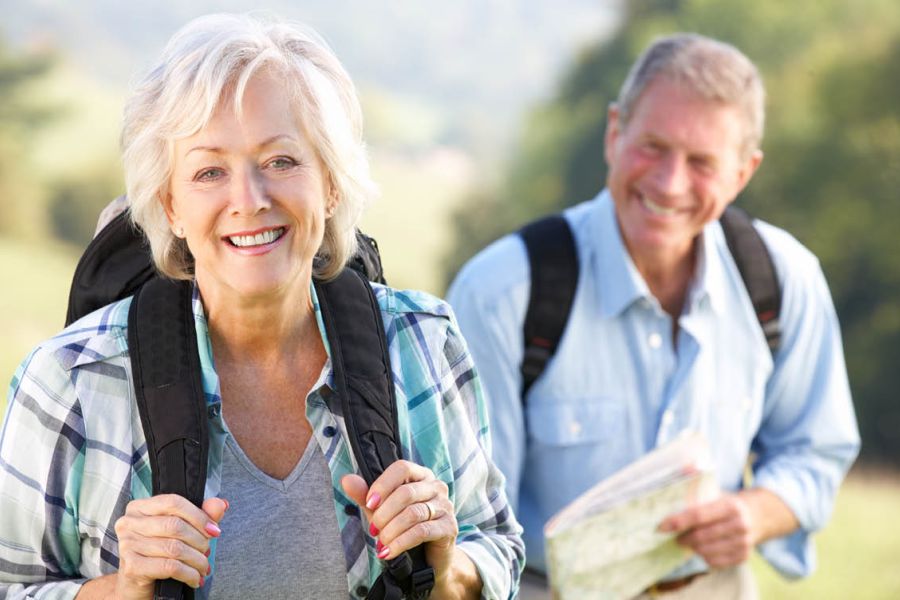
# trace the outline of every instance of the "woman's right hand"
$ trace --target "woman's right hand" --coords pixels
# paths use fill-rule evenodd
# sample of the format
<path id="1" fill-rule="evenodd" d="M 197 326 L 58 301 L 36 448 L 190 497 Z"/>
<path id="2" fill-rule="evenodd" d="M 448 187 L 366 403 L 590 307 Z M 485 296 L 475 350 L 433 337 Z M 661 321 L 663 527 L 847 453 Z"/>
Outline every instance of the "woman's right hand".
<path id="1" fill-rule="evenodd" d="M 155 582 L 161 579 L 176 579 L 194 588 L 201 586 L 209 572 L 209 540 L 220 535 L 218 524 L 228 506 L 225 500 L 213 497 L 204 501 L 201 510 L 183 497 L 171 493 L 129 502 L 124 515 L 116 521 L 115 528 L 119 544 L 119 568 L 117 576 L 115 597 L 119 600 L 152 600 Z"/>

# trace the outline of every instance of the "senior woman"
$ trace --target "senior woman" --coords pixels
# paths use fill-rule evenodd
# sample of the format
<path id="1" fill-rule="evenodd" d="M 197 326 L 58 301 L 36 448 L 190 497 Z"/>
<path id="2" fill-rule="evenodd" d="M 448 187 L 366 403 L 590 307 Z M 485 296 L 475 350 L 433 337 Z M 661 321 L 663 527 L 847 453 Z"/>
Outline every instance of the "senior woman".
<path id="1" fill-rule="evenodd" d="M 312 278 L 334 278 L 354 251 L 355 227 L 364 204 L 374 193 L 362 142 L 360 109 L 351 80 L 324 42 L 305 27 L 244 16 L 218 15 L 196 19 L 178 32 L 126 105 L 122 148 L 131 216 L 147 233 L 156 266 L 166 277 L 194 280 L 194 319 L 209 415 L 209 467 L 202 509 L 175 495 L 150 495 L 150 463 L 133 392 L 127 338 L 128 298 L 84 317 L 33 351 L 14 376 L 0 444 L 0 597 L 151 599 L 155 580 L 174 577 L 209 598 L 307 598 L 364 597 L 387 560 L 420 543 L 435 574 L 432 598 L 514 597 L 523 557 L 520 530 L 506 503 L 501 477 L 492 462 L 480 382 L 447 305 L 425 294 L 373 285 L 387 334 L 404 454 L 368 488 L 351 457 L 347 438 L 328 402 L 332 370 Z"/>

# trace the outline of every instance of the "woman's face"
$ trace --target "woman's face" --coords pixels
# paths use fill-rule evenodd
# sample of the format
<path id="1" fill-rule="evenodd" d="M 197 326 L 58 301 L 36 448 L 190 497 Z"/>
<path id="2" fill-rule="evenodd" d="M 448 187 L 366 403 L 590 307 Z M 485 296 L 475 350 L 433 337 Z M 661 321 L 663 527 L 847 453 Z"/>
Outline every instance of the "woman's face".
<path id="1" fill-rule="evenodd" d="M 249 82 L 243 100 L 243 114 L 239 119 L 230 103 L 221 106 L 204 129 L 175 143 L 173 172 L 165 207 L 174 231 L 184 237 L 195 260 L 196 277 L 205 301 L 221 298 L 248 300 L 261 299 L 299 285 L 307 287 L 312 270 L 312 260 L 322 241 L 329 193 L 328 178 L 316 151 L 294 115 L 294 109 L 280 83 L 269 74 L 257 74 Z"/>

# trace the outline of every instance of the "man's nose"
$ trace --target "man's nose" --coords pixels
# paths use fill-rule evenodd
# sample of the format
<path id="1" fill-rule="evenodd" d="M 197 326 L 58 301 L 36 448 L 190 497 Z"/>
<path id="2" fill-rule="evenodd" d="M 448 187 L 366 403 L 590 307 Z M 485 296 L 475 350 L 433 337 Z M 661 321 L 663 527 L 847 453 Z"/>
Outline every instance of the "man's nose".
<path id="1" fill-rule="evenodd" d="M 675 154 L 670 154 L 659 161 L 654 170 L 653 177 L 653 182 L 657 188 L 657 192 L 667 195 L 674 196 L 684 194 L 690 189 L 690 177 L 687 163 L 684 157 L 681 157 Z"/>

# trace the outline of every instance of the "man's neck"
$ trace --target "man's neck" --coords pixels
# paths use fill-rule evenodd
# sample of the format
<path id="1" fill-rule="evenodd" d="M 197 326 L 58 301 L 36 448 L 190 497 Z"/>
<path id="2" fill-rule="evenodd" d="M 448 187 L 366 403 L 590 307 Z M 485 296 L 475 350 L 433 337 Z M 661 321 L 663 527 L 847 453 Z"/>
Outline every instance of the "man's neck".
<path id="1" fill-rule="evenodd" d="M 651 254 L 635 252 L 629 250 L 635 265 L 647 284 L 650 291 L 666 312 L 676 319 L 681 315 L 689 287 L 695 271 L 696 261 L 696 239 L 687 250 L 679 252 L 668 251 Z"/>

